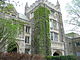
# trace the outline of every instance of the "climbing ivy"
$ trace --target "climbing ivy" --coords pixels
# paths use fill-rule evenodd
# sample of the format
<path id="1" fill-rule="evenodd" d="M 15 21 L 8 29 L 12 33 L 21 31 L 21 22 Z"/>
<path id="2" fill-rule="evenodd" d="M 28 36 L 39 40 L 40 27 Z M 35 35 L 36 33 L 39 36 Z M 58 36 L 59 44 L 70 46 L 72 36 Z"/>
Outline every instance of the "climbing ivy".
<path id="1" fill-rule="evenodd" d="M 50 12 L 47 8 L 40 6 L 39 5 L 38 10 L 37 8 L 35 12 L 34 10 L 34 25 L 35 23 L 34 28 L 34 53 L 39 54 L 46 55 L 50 55 L 51 53 L 50 49 L 51 50 L 50 48 L 51 46 L 50 40 L 50 36 L 49 32 L 50 34 L 49 25 L 49 16 Z"/>

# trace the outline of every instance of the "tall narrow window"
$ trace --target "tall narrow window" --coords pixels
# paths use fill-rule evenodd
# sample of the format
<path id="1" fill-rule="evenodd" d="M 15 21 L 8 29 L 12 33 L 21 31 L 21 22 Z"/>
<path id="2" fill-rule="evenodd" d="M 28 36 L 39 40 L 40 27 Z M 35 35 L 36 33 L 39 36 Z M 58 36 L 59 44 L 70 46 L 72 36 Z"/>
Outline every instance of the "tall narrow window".
<path id="1" fill-rule="evenodd" d="M 26 26 L 26 32 L 29 33 L 30 33 L 30 27 L 28 26 Z"/>
<path id="2" fill-rule="evenodd" d="M 57 30 L 57 22 L 55 21 L 53 21 L 54 30 Z"/>
<path id="3" fill-rule="evenodd" d="M 50 35 L 50 39 L 53 40 L 53 32 L 51 32 Z"/>
<path id="4" fill-rule="evenodd" d="M 53 29 L 53 20 L 50 20 L 50 29 Z"/>
<path id="5" fill-rule="evenodd" d="M 29 36 L 26 36 L 25 39 L 25 43 L 29 43 L 29 38 L 30 40 Z"/>
<path id="6" fill-rule="evenodd" d="M 58 41 L 58 33 L 55 33 L 54 31 L 54 41 Z"/>
<path id="7" fill-rule="evenodd" d="M 25 53 L 29 54 L 30 49 L 25 49 Z"/>
<path id="8" fill-rule="evenodd" d="M 57 22 L 55 20 L 51 19 L 50 20 L 50 29 L 58 30 L 57 29 Z"/>

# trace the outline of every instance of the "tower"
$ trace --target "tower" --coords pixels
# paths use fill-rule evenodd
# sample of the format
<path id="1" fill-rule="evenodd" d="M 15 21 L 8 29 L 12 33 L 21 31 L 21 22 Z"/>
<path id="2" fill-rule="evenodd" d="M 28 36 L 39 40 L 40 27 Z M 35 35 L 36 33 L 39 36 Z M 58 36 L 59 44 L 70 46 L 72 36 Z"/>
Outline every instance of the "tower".
<path id="1" fill-rule="evenodd" d="M 31 47 L 31 53 L 34 54 L 36 53 L 37 55 L 39 51 L 41 54 L 43 51 L 45 55 L 45 51 L 49 49 L 44 50 L 46 49 L 42 48 L 43 47 L 45 46 L 43 45 L 45 44 L 46 45 L 45 43 L 49 41 L 52 41 L 50 43 L 51 47 L 50 45 L 51 54 L 52 56 L 56 54 L 57 52 L 57 55 L 64 55 L 64 41 L 62 40 L 64 40 L 63 36 L 64 36 L 63 24 L 62 19 L 62 14 L 61 13 L 59 1 L 57 0 L 56 6 L 50 2 L 47 1 L 49 0 L 38 0 L 34 3 L 27 9 L 27 3 L 25 8 L 26 10 L 25 9 L 26 12 L 25 13 L 28 18 L 29 16 L 29 20 L 31 23 L 31 30 L 32 28 L 31 32 L 32 30 L 31 35 L 31 44 L 32 42 Z M 48 15 L 47 14 L 48 18 L 49 19 L 43 19 L 46 17 L 44 16 L 45 12 L 44 14 L 45 9 L 49 9 L 47 10 L 51 13 Z M 47 24 L 49 23 L 44 23 L 44 25 L 42 21 L 44 21 L 45 20 L 50 20 L 46 22 L 49 22 L 50 25 Z M 48 37 L 50 38 L 46 40 L 46 38 L 44 37 L 48 35 L 51 35 Z M 48 25 L 46 30 L 45 26 Z M 49 33 L 46 33 L 46 31 L 49 31 Z M 44 44 L 42 43 L 44 42 L 42 41 L 46 41 L 44 43 Z M 42 11 L 41 8 L 38 7 L 42 7 Z M 40 14 L 43 13 L 42 15 Z M 41 42 L 42 44 L 40 44 Z M 36 46 L 38 47 L 35 47 Z"/>

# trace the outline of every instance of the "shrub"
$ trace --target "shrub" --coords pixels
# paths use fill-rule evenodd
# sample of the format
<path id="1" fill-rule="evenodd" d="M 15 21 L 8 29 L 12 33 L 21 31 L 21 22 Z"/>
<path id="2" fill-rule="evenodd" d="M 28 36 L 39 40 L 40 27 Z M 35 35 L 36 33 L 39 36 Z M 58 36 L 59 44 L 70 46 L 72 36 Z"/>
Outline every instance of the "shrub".
<path id="1" fill-rule="evenodd" d="M 0 53 L 0 60 L 43 60 L 44 58 L 42 56 L 38 55 L 32 55 L 26 54 L 14 53 Z"/>
<path id="2" fill-rule="evenodd" d="M 76 57 L 77 56 L 73 56 L 70 55 L 66 56 L 46 56 L 45 58 L 48 60 L 77 60 Z"/>

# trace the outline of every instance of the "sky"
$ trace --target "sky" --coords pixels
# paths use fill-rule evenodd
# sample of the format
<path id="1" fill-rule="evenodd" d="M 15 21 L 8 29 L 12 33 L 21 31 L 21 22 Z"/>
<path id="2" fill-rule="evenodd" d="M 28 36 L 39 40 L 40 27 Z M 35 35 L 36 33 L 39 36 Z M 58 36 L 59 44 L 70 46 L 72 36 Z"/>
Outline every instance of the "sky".
<path id="1" fill-rule="evenodd" d="M 68 33 L 72 31 L 69 31 L 75 27 L 76 26 L 69 24 L 68 25 L 65 21 L 69 19 L 68 16 L 68 14 L 66 10 L 67 8 L 65 7 L 69 4 L 67 3 L 71 3 L 72 0 L 58 0 L 59 2 L 60 4 L 62 15 L 63 22 L 65 33 Z M 26 3 L 28 3 L 28 6 L 32 5 L 36 0 L 11 0 L 9 1 L 14 1 L 13 4 L 15 5 L 16 9 L 18 12 L 19 13 L 24 14 L 24 8 Z M 55 6 L 56 4 L 57 0 L 48 0 L 50 2 L 54 4 Z M 16 4 L 17 3 L 19 4 Z"/>

